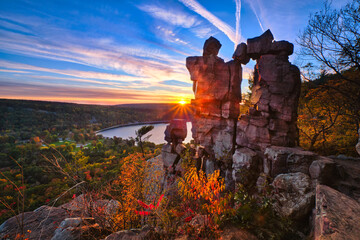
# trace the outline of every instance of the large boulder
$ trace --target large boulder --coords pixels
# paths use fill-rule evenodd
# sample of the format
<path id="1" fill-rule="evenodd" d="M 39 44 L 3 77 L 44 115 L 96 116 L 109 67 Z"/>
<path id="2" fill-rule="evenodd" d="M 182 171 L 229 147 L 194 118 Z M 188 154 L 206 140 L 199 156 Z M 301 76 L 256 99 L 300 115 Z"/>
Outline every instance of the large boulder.
<path id="1" fill-rule="evenodd" d="M 94 199 L 91 194 L 81 194 L 74 198 L 73 200 L 62 205 L 60 207 L 73 214 L 73 217 L 80 216 L 84 217 L 89 216 L 95 217 L 95 220 L 99 220 L 108 219 L 112 218 L 117 212 L 120 206 L 120 202 L 116 200 Z"/>
<path id="2" fill-rule="evenodd" d="M 294 148 L 275 146 L 271 146 L 265 150 L 264 155 L 265 153 L 264 166 L 264 172 L 269 175 L 274 177 L 279 174 L 284 173 L 288 173 L 301 172 L 305 174 L 309 174 L 309 168 L 312 162 L 316 159 L 317 155 L 314 153 L 309 151 L 305 151 L 299 148 Z"/>
<path id="3" fill-rule="evenodd" d="M 242 64 L 246 64 L 250 61 L 250 57 L 247 54 L 247 45 L 244 43 L 240 43 L 242 44 L 238 44 L 234 53 L 232 57 L 233 57 L 234 60 Z"/>
<path id="4" fill-rule="evenodd" d="M 172 146 L 169 144 L 165 144 L 162 148 L 161 156 L 162 156 L 163 163 L 164 167 L 168 168 L 170 167 L 174 167 L 180 159 L 180 157 L 176 152 L 172 150 Z"/>
<path id="5" fill-rule="evenodd" d="M 256 181 L 260 171 L 259 166 L 261 159 L 256 152 L 248 148 L 237 148 L 233 156 L 233 161 L 232 168 L 233 170 L 232 175 L 235 182 L 241 183 L 245 185 L 251 185 L 255 184 Z"/>
<path id="6" fill-rule="evenodd" d="M 170 143 L 171 142 L 176 142 L 176 143 L 184 141 L 187 135 L 187 129 L 186 120 L 184 119 L 174 119 L 172 120 L 171 120 L 169 125 L 167 125 L 167 126 L 164 133 L 165 133 L 165 140 Z"/>
<path id="7" fill-rule="evenodd" d="M 318 185 L 316 188 L 316 205 L 315 222 L 314 231 L 316 240 L 358 240 L 360 237 L 360 203 L 341 193 L 325 185 Z"/>
<path id="8" fill-rule="evenodd" d="M 273 197 L 275 201 L 273 205 L 274 208 L 281 216 L 288 217 L 293 220 L 301 222 L 302 220 L 306 220 L 314 206 L 314 201 L 315 193 L 309 176 L 300 172 L 295 173 L 281 174 L 274 179 L 272 185 L 274 188 L 275 193 Z"/>
<path id="9" fill-rule="evenodd" d="M 269 53 L 274 54 L 276 54 L 288 56 L 293 54 L 294 46 L 293 44 L 287 41 L 273 41 L 270 49 Z"/>
<path id="10" fill-rule="evenodd" d="M 206 40 L 203 47 L 203 55 L 204 57 L 212 55 L 215 56 L 217 56 L 220 49 L 222 45 L 221 44 L 217 39 L 211 36 L 211 37 Z"/>
<path id="11" fill-rule="evenodd" d="M 66 218 L 70 217 L 70 212 L 63 208 L 59 207 L 43 206 L 31 212 L 25 212 L 22 216 L 22 214 L 15 216 L 5 221 L 0 227 L 0 239 L 15 239 L 17 235 L 24 231 L 26 237 L 30 239 L 41 239 L 48 240 L 52 239 L 55 231 L 59 226 L 62 221 Z M 24 222 L 22 228 L 18 222 L 18 218 L 19 219 Z"/>
<path id="12" fill-rule="evenodd" d="M 270 30 L 266 30 L 261 36 L 253 38 L 247 40 L 247 54 L 253 59 L 258 59 L 260 56 L 269 52 L 271 48 L 272 42 L 274 39 L 273 35 Z"/>
<path id="13" fill-rule="evenodd" d="M 360 129 L 359 127 L 358 133 L 359 137 L 358 142 L 356 146 L 356 150 L 360 156 Z"/>
<path id="14" fill-rule="evenodd" d="M 124 230 L 113 233 L 105 238 L 104 240 L 140 240 L 153 239 L 157 239 L 155 238 L 151 238 L 153 231 L 150 227 L 146 226 L 145 225 L 142 229 L 138 229 Z"/>
<path id="15" fill-rule="evenodd" d="M 336 165 L 335 161 L 329 158 L 324 157 L 320 157 L 319 159 L 312 162 L 309 168 L 309 172 L 312 179 L 316 179 L 320 184 L 332 185 L 332 184 L 337 178 L 337 172 Z"/>
<path id="16" fill-rule="evenodd" d="M 99 225 L 96 223 L 94 218 L 80 217 L 76 218 L 67 218 L 62 221 L 60 225 L 56 230 L 53 237 L 52 236 L 51 240 L 71 240 L 88 239 L 93 238 L 100 237 L 101 233 L 101 229 Z"/>

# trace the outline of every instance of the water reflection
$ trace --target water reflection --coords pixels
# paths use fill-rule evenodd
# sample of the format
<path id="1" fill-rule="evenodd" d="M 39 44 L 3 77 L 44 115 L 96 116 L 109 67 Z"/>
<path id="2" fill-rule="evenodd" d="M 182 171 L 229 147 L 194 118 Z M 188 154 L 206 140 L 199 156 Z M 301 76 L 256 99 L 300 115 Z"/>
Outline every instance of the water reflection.
<path id="1" fill-rule="evenodd" d="M 106 137 L 111 138 L 115 136 L 118 137 L 125 139 L 132 137 L 134 138 L 136 137 L 135 132 L 136 130 L 145 125 L 134 125 L 132 126 L 128 126 L 122 127 L 106 130 L 102 132 L 98 133 Z M 153 142 L 157 144 L 165 143 L 164 137 L 164 133 L 165 129 L 168 124 L 160 123 L 162 124 L 150 124 L 153 125 L 154 129 L 148 133 L 145 137 L 149 135 L 151 135 L 148 141 Z M 187 122 L 187 136 L 184 142 L 187 143 L 192 139 L 192 135 L 191 128 L 192 127 L 191 122 Z"/>

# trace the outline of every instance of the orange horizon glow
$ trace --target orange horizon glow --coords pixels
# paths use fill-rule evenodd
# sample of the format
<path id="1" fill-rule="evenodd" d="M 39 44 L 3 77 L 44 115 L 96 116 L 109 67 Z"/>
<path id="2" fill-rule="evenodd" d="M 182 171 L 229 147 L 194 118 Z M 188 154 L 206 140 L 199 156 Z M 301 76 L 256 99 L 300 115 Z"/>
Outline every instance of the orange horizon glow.
<path id="1" fill-rule="evenodd" d="M 155 99 L 150 99 L 146 100 L 140 99 L 132 99 L 132 101 L 127 101 L 124 99 L 113 99 L 99 98 L 93 99 L 89 98 L 85 98 L 55 97 L 51 97 L 53 98 L 45 97 L 32 97 L 12 96 L 0 96 L 0 99 L 14 100 L 43 101 L 49 102 L 68 103 L 80 104 L 99 105 L 105 105 L 109 106 L 113 105 L 130 104 L 144 104 L 153 103 L 155 104 L 160 103 L 177 104 L 182 107 L 190 103 L 184 100 L 176 101 L 171 100 L 173 99 L 161 99 L 163 100 Z"/>

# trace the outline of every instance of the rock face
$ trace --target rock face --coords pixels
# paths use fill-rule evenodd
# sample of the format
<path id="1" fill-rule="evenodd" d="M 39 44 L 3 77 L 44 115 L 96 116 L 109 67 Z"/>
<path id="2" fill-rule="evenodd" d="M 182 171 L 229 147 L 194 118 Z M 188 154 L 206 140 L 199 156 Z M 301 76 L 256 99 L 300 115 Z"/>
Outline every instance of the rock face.
<path id="1" fill-rule="evenodd" d="M 23 229 L 26 237 L 30 239 L 46 239 L 50 240 L 53 236 L 55 231 L 60 224 L 65 218 L 70 217 L 70 213 L 64 209 L 60 207 L 55 207 L 43 206 L 39 208 L 32 212 L 25 212 L 23 221 L 24 225 Z M 11 218 L 4 222 L 0 227 L 0 239 L 15 239 L 15 237 L 19 232 L 21 235 L 21 229 L 18 224 L 16 218 L 21 218 L 21 215 L 18 215 Z M 27 230 L 31 230 L 31 233 L 28 233 Z"/>
<path id="2" fill-rule="evenodd" d="M 82 194 L 71 201 L 58 207 L 42 206 L 32 212 L 25 212 L 23 218 L 25 238 L 34 239 L 70 240 L 71 239 L 92 239 L 99 235 L 101 231 L 101 227 L 108 227 L 106 226 L 99 226 L 99 223 L 107 225 L 104 220 L 113 217 L 117 212 L 120 202 L 113 200 L 94 200 L 90 207 L 88 199 Z M 22 232 L 16 219 L 22 219 L 22 215 L 20 214 L 9 219 L 0 226 L 0 239 L 14 239 L 17 234 Z M 92 211 L 90 209 L 101 209 L 100 213 Z M 28 229 L 32 232 L 27 232 Z M 89 217 L 91 215 L 94 217 Z"/>
<path id="3" fill-rule="evenodd" d="M 254 72 L 254 82 L 251 100 L 252 107 L 248 115 L 242 115 L 239 120 L 237 126 L 237 144 L 240 146 L 263 150 L 268 146 L 280 146 L 293 147 L 297 145 L 298 139 L 298 131 L 296 123 L 297 119 L 297 108 L 300 91 L 300 73 L 299 69 L 288 61 L 288 55 L 289 51 L 268 51 L 264 46 L 258 47 L 260 43 L 266 42 L 265 46 L 269 45 L 270 50 L 275 43 L 271 41 L 269 36 L 257 40 L 247 46 L 251 50 L 253 58 L 255 58 L 257 63 Z"/>
<path id="4" fill-rule="evenodd" d="M 80 239 L 93 238 L 100 235 L 101 230 L 99 225 L 96 223 L 94 218 L 83 218 L 77 217 L 79 218 L 68 218 L 64 219 L 56 230 L 54 236 L 50 239 L 53 240 L 75 240 Z"/>
<path id="5" fill-rule="evenodd" d="M 276 193 L 274 196 L 275 200 L 276 200 L 273 206 L 276 211 L 283 216 L 298 221 L 306 220 L 306 218 L 309 214 L 314 204 L 314 200 L 315 194 L 312 188 L 311 183 L 309 176 L 300 172 L 295 173 L 281 174 L 274 179 L 272 184 L 274 188 Z"/>
<path id="6" fill-rule="evenodd" d="M 356 150 L 360 156 L 360 129 L 359 127 L 358 133 L 359 137 L 358 142 L 356 146 Z"/>
<path id="7" fill-rule="evenodd" d="M 175 171 L 177 165 L 180 159 L 180 156 L 185 149 L 182 142 L 187 136 L 187 131 L 186 120 L 182 119 L 173 119 L 170 123 L 166 128 L 165 133 L 165 139 L 168 143 L 162 147 L 162 158 L 165 169 L 171 172 Z"/>
<path id="8" fill-rule="evenodd" d="M 294 147 L 298 144 L 297 108 L 300 91 L 300 72 L 298 68 L 290 63 L 287 57 L 293 53 L 293 44 L 286 41 L 275 41 L 271 31 L 267 30 L 261 36 L 250 39 L 238 45 L 233 55 L 234 60 L 226 63 L 221 58 L 217 57 L 221 45 L 219 41 L 212 37 L 205 41 L 202 57 L 187 57 L 186 66 L 189 71 L 195 97 L 192 101 L 195 112 L 192 122 L 193 137 L 196 143 L 202 146 L 207 156 L 203 171 L 210 172 L 214 169 L 220 169 L 222 176 L 230 180 L 226 180 L 227 185 L 233 181 L 237 182 L 243 180 L 240 176 L 244 173 L 245 169 L 253 173 L 254 179 L 258 177 L 260 171 L 264 168 L 266 173 L 275 176 L 280 173 L 301 172 L 308 174 L 308 169 L 312 161 L 312 156 L 304 157 L 307 153 L 294 149 L 285 150 L 284 156 L 277 159 L 270 158 L 263 162 L 260 158 L 265 149 L 271 146 Z M 251 58 L 256 60 L 254 80 L 251 101 L 252 105 L 248 114 L 239 116 L 239 105 L 241 98 L 242 64 L 247 64 Z M 241 162 L 246 158 L 247 154 L 251 155 L 248 163 Z M 248 152 L 255 151 L 253 155 Z"/>
<path id="9" fill-rule="evenodd" d="M 335 181 L 338 175 L 335 161 L 329 158 L 323 157 L 322 157 L 318 160 L 316 160 L 312 162 L 309 168 L 309 172 L 312 179 L 316 179 L 320 184 L 333 185 L 334 181 Z"/>
<path id="10" fill-rule="evenodd" d="M 260 165 L 261 159 L 256 152 L 250 149 L 246 148 L 242 148 L 240 149 L 236 149 L 235 154 L 233 155 L 232 176 L 235 181 L 236 182 L 240 182 L 245 185 L 250 186 L 255 184 L 260 172 Z"/>
<path id="11" fill-rule="evenodd" d="M 316 240 L 325 240 L 330 239 L 334 240 L 341 239 L 352 240 L 359 239 L 360 233 L 360 204 L 354 200 L 339 192 L 331 188 L 324 185 L 318 185 L 316 189 L 316 205 L 315 222 L 314 231 Z"/>
<path id="12" fill-rule="evenodd" d="M 216 57 L 221 45 L 215 38 L 211 37 L 204 43 L 204 51 L 202 57 L 188 57 L 186 60 L 186 66 L 190 73 L 191 79 L 193 82 L 193 90 L 196 98 L 191 101 L 195 111 L 195 115 L 192 122 L 193 126 L 192 131 L 195 142 L 203 146 L 208 156 L 207 163 L 212 169 L 221 168 L 223 172 L 231 168 L 231 159 L 235 146 L 234 142 L 236 122 L 239 114 L 239 104 L 241 100 L 241 93 L 240 86 L 242 78 L 242 68 L 239 60 L 232 61 L 225 63 L 223 59 Z M 244 53 L 244 44 L 239 51 L 239 57 L 243 57 Z M 245 58 L 246 56 L 246 44 L 245 46 Z M 211 172 L 208 168 L 207 172 Z"/>
<path id="13" fill-rule="evenodd" d="M 271 146 L 273 147 L 266 148 L 264 153 L 265 157 L 264 162 L 264 173 L 274 177 L 282 173 L 290 173 L 301 172 L 305 174 L 309 174 L 309 168 L 313 161 L 316 159 L 317 155 L 313 152 L 305 151 L 299 148 L 291 148 L 287 147 Z"/>
<path id="14" fill-rule="evenodd" d="M 151 238 L 151 232 L 152 234 L 151 228 L 150 228 L 146 226 L 141 229 L 124 230 L 113 233 L 105 238 L 104 240 L 139 240 L 154 239 L 156 238 Z"/>

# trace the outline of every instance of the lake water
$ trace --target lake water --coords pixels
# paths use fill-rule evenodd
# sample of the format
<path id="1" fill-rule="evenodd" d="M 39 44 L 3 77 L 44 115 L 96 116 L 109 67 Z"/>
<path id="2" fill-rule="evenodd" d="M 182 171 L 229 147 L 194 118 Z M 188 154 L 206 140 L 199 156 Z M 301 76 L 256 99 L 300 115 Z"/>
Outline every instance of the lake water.
<path id="1" fill-rule="evenodd" d="M 120 127 L 107 130 L 97 133 L 102 135 L 105 137 L 111 138 L 115 136 L 120 137 L 124 139 L 131 137 L 135 138 L 136 137 L 135 132 L 137 130 L 143 126 L 146 125 L 153 125 L 154 129 L 148 133 L 145 137 L 149 135 L 151 135 L 148 141 L 153 142 L 157 144 L 167 143 L 164 139 L 165 135 L 164 132 L 168 124 L 164 123 L 159 123 L 161 124 L 141 124 L 137 125 Z M 185 140 L 184 139 L 184 143 L 188 143 L 192 139 L 192 135 L 191 128 L 192 127 L 191 122 L 187 122 L 187 136 Z"/>

